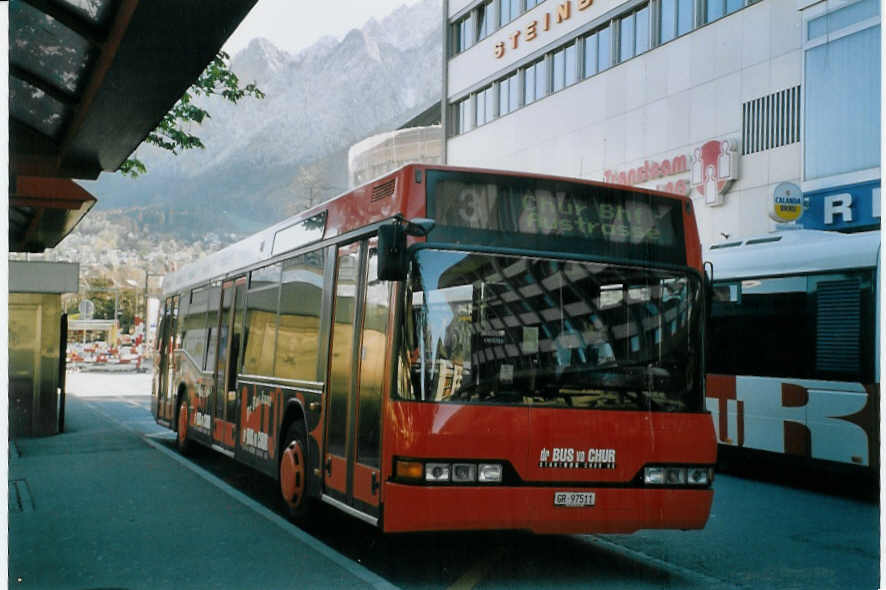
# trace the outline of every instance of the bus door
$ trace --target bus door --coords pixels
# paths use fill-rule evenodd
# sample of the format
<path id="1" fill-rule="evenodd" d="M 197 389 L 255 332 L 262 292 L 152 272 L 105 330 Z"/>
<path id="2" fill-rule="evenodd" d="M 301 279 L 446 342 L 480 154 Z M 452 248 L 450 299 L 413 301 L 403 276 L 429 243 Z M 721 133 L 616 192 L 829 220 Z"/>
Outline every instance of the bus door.
<path id="1" fill-rule="evenodd" d="M 324 485 L 327 496 L 373 519 L 378 517 L 380 500 L 380 456 L 381 404 L 384 379 L 390 304 L 390 282 L 376 282 L 377 257 L 374 239 L 341 247 L 338 252 L 331 352 L 330 356 L 328 405 L 326 413 L 326 449 L 324 465 Z"/>
<path id="2" fill-rule="evenodd" d="M 171 384 L 174 372 L 174 340 L 176 332 L 176 321 L 178 308 L 179 296 L 166 298 L 165 311 L 158 336 L 158 365 L 157 401 L 158 405 L 157 412 L 158 417 L 165 420 L 172 420 L 174 410 L 175 400 L 170 398 L 173 388 Z"/>
<path id="3" fill-rule="evenodd" d="M 213 433 L 213 442 L 228 451 L 232 451 L 236 440 L 236 418 L 237 397 L 235 381 L 236 377 L 243 323 L 242 312 L 244 301 L 245 277 L 223 282 L 221 290 L 221 303 L 217 333 L 217 350 L 214 372 Z"/>

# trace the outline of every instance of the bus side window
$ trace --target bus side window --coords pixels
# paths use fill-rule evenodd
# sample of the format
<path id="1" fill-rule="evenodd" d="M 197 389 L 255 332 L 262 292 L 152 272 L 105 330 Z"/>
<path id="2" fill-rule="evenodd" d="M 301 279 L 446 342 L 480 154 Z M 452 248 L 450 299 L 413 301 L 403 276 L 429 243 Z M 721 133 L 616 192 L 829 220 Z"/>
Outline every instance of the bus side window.
<path id="1" fill-rule="evenodd" d="M 244 334 L 243 373 L 248 374 L 269 376 L 273 375 L 274 353 L 277 331 L 277 313 L 281 264 L 276 264 L 253 272 L 252 271 L 246 305 L 246 323 Z"/>
<path id="2" fill-rule="evenodd" d="M 316 381 L 320 359 L 320 336 L 323 276 L 325 263 L 323 249 L 287 260 L 284 264 L 281 289 L 278 333 L 276 351 L 275 376 L 295 380 Z"/>

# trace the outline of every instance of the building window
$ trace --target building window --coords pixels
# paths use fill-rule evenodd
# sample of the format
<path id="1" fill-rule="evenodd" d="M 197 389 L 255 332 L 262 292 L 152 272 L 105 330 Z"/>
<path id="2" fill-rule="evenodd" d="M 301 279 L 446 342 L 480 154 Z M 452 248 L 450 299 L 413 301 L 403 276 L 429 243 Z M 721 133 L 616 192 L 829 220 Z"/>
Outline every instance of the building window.
<path id="1" fill-rule="evenodd" d="M 500 0 L 499 25 L 503 26 L 515 19 L 520 13 L 520 0 Z"/>
<path id="2" fill-rule="evenodd" d="M 475 39 L 473 12 L 452 24 L 453 38 L 453 44 L 454 54 L 460 53 L 471 47 L 474 43 Z"/>
<path id="3" fill-rule="evenodd" d="M 482 125 L 494 119 L 496 115 L 494 110 L 495 106 L 495 87 L 491 85 L 480 91 L 476 94 L 476 109 L 477 113 L 476 124 L 478 126 Z"/>
<path id="4" fill-rule="evenodd" d="M 556 92 L 576 82 L 577 80 L 577 47 L 575 43 L 569 45 L 554 52 L 552 56 L 552 91 Z"/>
<path id="5" fill-rule="evenodd" d="M 526 0 L 526 9 L 527 11 L 539 4 L 544 0 Z"/>
<path id="6" fill-rule="evenodd" d="M 583 77 L 589 77 L 610 67 L 611 63 L 611 53 L 610 49 L 611 39 L 610 30 L 608 26 L 595 31 L 584 38 L 584 66 Z"/>
<path id="7" fill-rule="evenodd" d="M 491 0 L 478 6 L 477 11 L 477 39 L 480 40 L 484 39 L 492 33 L 494 29 L 493 21 L 492 4 Z"/>
<path id="8" fill-rule="evenodd" d="M 659 43 L 665 43 L 678 36 L 684 35 L 692 30 L 694 26 L 694 14 L 693 10 L 694 0 L 661 0 L 659 12 L 660 13 L 659 28 Z"/>
<path id="9" fill-rule="evenodd" d="M 745 0 L 705 0 L 705 23 L 711 22 L 738 10 L 746 4 Z M 749 5 L 751 2 L 747 2 Z"/>
<path id="10" fill-rule="evenodd" d="M 471 120 L 470 99 L 469 97 L 457 102 L 453 106 L 453 112 L 455 120 L 455 124 L 453 127 L 456 136 L 465 133 L 471 129 Z"/>
<path id="11" fill-rule="evenodd" d="M 649 9 L 648 4 L 619 19 L 619 61 L 622 62 L 648 50 L 650 45 L 649 38 L 650 29 L 649 24 Z"/>
<path id="12" fill-rule="evenodd" d="M 499 116 L 502 116 L 519 108 L 519 82 L 518 73 L 515 73 L 499 81 L 498 85 L 499 97 Z"/>
<path id="13" fill-rule="evenodd" d="M 547 92 L 547 83 L 545 61 L 543 57 L 542 59 L 537 61 L 523 69 L 524 75 L 524 104 L 527 105 L 545 96 Z"/>
<path id="14" fill-rule="evenodd" d="M 881 27 L 877 0 L 862 0 L 808 22 L 805 50 L 804 178 L 808 180 L 872 169 L 880 165 L 880 77 Z"/>

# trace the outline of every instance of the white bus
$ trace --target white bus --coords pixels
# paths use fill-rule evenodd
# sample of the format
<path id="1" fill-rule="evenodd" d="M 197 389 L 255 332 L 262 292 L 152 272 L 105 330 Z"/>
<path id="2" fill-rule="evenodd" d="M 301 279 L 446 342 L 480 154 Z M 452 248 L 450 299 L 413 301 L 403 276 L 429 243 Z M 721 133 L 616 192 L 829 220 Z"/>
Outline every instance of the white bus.
<path id="1" fill-rule="evenodd" d="M 793 230 L 714 244 L 705 250 L 704 259 L 713 265 L 714 289 L 708 332 L 706 405 L 712 413 L 719 446 L 781 454 L 807 462 L 824 461 L 857 466 L 876 472 L 879 464 L 879 302 L 878 298 L 880 231 L 849 234 L 807 230 Z"/>

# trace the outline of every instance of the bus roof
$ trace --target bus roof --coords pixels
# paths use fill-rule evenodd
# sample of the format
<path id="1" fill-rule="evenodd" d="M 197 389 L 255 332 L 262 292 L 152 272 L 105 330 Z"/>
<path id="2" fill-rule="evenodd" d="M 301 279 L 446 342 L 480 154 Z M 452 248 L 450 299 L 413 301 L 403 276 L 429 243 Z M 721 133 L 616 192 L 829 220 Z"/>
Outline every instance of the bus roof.
<path id="1" fill-rule="evenodd" d="M 704 261 L 712 263 L 715 280 L 816 272 L 846 268 L 864 268 L 877 266 L 880 243 L 880 230 L 849 234 L 828 231 L 807 230 L 792 230 L 739 239 L 732 239 L 712 245 L 704 250 Z"/>

